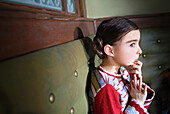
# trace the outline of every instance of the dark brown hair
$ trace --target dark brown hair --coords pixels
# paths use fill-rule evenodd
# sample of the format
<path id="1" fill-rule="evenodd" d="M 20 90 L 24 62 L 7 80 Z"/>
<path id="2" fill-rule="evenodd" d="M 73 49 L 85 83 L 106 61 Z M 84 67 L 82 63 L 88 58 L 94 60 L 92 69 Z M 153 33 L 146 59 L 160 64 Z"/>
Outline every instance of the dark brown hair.
<path id="1" fill-rule="evenodd" d="M 94 38 L 94 43 L 93 41 L 94 49 L 96 53 L 99 57 L 100 58 L 102 59 L 106 57 L 107 56 L 104 51 L 104 47 L 106 44 L 113 45 L 118 41 L 125 35 L 129 32 L 133 30 L 138 30 L 139 28 L 136 24 L 129 20 L 125 18 L 119 17 L 120 18 L 116 17 L 118 18 L 107 19 L 109 20 L 104 20 L 99 26 L 97 30 L 96 36 Z"/>

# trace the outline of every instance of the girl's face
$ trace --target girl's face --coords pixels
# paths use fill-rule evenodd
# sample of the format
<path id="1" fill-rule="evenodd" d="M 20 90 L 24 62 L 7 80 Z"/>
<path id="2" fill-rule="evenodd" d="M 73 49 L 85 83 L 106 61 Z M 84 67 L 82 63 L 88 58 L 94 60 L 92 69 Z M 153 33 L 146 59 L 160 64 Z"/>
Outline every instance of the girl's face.
<path id="1" fill-rule="evenodd" d="M 142 51 L 139 45 L 140 37 L 140 31 L 138 30 L 132 30 L 123 37 L 122 38 L 121 40 L 116 43 L 117 44 L 113 46 L 114 52 L 114 61 L 119 65 L 127 66 L 132 65 L 134 61 L 138 59 L 140 54 L 142 53 Z"/>

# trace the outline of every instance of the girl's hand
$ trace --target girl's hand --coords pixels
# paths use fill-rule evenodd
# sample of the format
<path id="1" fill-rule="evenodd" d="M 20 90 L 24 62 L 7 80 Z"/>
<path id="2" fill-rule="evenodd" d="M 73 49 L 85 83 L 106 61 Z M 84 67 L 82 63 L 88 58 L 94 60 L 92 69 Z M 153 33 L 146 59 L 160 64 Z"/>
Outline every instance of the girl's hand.
<path id="1" fill-rule="evenodd" d="M 134 75 L 137 79 L 137 85 L 138 83 L 141 89 L 142 83 L 139 83 L 139 80 L 143 81 L 142 80 L 142 73 L 141 69 L 143 64 L 141 61 L 137 60 L 135 61 L 134 61 L 133 65 L 128 66 L 130 67 L 130 71 L 129 72 L 131 77 L 130 77 L 133 81 L 133 76 L 131 75 Z"/>
<path id="2" fill-rule="evenodd" d="M 144 104 L 145 101 L 147 96 L 147 86 L 143 83 L 142 82 L 142 74 L 141 70 L 142 66 L 142 62 L 138 60 L 136 60 L 133 65 L 130 65 L 130 71 L 129 71 L 131 78 L 130 86 L 129 88 L 128 86 L 131 97 L 135 99 L 141 103 Z"/>
<path id="3" fill-rule="evenodd" d="M 130 69 L 129 73 L 131 74 L 135 74 L 137 77 L 138 78 L 142 78 L 142 73 L 141 69 L 143 64 L 141 61 L 138 60 L 134 61 L 133 65 L 128 66 L 130 67 Z"/>
<path id="4" fill-rule="evenodd" d="M 147 96 L 147 85 L 143 83 L 142 84 L 142 79 L 140 78 L 141 79 L 137 79 L 135 75 L 130 76 L 134 79 L 131 79 L 130 84 L 129 86 L 128 84 L 128 91 L 130 92 L 130 96 L 134 99 L 135 99 L 142 104 L 144 104 L 145 101 Z M 139 85 L 138 83 L 139 80 Z"/>

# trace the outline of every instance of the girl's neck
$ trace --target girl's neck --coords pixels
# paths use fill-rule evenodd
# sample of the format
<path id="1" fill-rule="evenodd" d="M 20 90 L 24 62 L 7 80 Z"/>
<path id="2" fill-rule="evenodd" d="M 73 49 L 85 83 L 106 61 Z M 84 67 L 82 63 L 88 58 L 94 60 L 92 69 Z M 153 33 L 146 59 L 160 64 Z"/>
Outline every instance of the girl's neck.
<path id="1" fill-rule="evenodd" d="M 112 58 L 107 58 L 103 59 L 101 66 L 103 68 L 107 71 L 113 73 L 114 74 L 118 74 L 118 73 L 120 66 L 121 65 L 118 65 L 114 62 Z"/>

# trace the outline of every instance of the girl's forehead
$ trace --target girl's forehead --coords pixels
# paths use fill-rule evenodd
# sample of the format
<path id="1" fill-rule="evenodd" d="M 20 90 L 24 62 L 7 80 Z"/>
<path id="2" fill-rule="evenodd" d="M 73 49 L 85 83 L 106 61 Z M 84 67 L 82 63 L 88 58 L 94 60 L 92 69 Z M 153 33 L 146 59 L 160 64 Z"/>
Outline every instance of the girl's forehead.
<path id="1" fill-rule="evenodd" d="M 139 41 L 140 39 L 140 31 L 138 30 L 133 30 L 129 32 L 124 36 L 122 37 L 121 41 L 126 42 L 135 41 Z"/>

